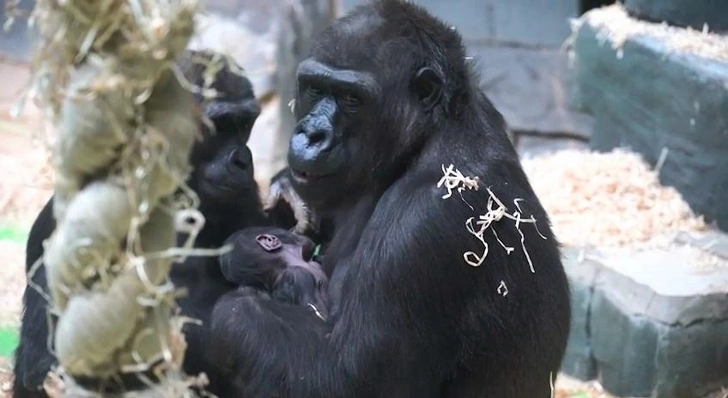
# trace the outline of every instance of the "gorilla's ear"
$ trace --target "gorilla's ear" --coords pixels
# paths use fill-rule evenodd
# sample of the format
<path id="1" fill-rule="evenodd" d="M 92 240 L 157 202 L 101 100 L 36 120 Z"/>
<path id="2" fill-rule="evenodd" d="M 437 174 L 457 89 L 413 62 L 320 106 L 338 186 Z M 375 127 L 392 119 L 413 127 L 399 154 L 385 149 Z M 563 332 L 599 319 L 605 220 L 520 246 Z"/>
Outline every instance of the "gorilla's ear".
<path id="1" fill-rule="evenodd" d="M 424 108 L 428 112 L 441 101 L 443 86 L 443 81 L 436 71 L 429 67 L 424 67 L 419 69 L 415 75 L 412 84 L 414 92 Z"/>

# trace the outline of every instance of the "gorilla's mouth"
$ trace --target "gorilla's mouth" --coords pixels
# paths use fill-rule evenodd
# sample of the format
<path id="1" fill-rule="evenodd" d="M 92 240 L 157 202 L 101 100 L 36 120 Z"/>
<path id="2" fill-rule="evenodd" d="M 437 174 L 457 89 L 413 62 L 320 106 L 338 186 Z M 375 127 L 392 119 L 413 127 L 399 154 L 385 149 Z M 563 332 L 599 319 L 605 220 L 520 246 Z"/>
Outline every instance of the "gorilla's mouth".
<path id="1" fill-rule="evenodd" d="M 300 183 L 305 183 L 316 182 L 330 175 L 331 174 L 316 173 L 301 171 L 292 169 L 291 172 L 292 175 L 295 180 Z"/>
<path id="2" fill-rule="evenodd" d="M 219 178 L 213 179 L 211 178 L 207 180 L 203 180 L 200 187 L 202 191 L 197 194 L 203 193 L 207 196 L 229 200 L 237 200 L 238 196 L 247 192 L 252 184 L 242 180 L 238 180 L 231 178 Z"/>

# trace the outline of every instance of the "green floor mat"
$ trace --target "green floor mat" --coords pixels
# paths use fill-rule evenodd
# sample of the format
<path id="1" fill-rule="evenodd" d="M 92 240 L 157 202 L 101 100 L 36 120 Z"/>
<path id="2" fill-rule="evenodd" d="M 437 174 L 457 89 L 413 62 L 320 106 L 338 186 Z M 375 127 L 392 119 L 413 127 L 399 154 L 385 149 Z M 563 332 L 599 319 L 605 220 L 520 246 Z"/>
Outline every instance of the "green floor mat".
<path id="1" fill-rule="evenodd" d="M 17 227 L 9 226 L 0 226 L 0 241 L 6 240 L 11 241 L 22 243 L 27 239 L 27 232 Z"/>
<path id="2" fill-rule="evenodd" d="M 0 328 L 0 357 L 10 357 L 13 353 L 18 344 L 18 330 L 13 327 L 9 327 L 5 328 Z"/>

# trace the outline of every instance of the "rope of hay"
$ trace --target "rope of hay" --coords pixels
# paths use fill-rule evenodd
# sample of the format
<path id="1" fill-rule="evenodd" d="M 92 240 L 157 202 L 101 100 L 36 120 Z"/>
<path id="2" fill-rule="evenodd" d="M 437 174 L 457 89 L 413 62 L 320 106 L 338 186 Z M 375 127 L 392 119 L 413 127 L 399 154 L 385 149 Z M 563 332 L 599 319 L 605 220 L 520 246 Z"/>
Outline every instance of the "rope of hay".
<path id="1" fill-rule="evenodd" d="M 74 382 L 74 377 L 112 377 L 122 373 L 155 370 L 173 396 L 184 396 L 187 386 L 180 369 L 184 348 L 179 319 L 171 315 L 174 308 L 173 285 L 166 279 L 175 256 L 184 254 L 182 248 L 173 249 L 176 230 L 199 231 L 205 219 L 194 209 L 178 212 L 181 200 L 175 195 L 191 170 L 187 159 L 197 132 L 197 108 L 191 93 L 177 79 L 173 63 L 184 51 L 193 32 L 198 0 L 38 0 L 30 20 L 40 33 L 34 57 L 31 95 L 58 130 L 53 152 L 56 230 L 46 243 L 45 261 L 52 309 L 59 317 L 53 339 L 65 396 L 87 396 Z M 195 225 L 180 224 L 180 214 Z"/>

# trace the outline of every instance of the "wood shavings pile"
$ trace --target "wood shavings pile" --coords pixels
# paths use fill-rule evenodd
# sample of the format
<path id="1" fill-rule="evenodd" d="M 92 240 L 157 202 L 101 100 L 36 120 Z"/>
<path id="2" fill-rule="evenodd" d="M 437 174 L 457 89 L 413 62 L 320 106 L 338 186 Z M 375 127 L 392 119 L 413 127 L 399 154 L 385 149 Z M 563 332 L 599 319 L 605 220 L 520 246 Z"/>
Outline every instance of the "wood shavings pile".
<path id="1" fill-rule="evenodd" d="M 681 231 L 703 231 L 708 228 L 701 216 L 697 218 L 676 189 L 660 185 L 657 173 L 648 166 L 639 155 L 620 149 L 609 153 L 599 153 L 575 150 L 566 150 L 547 155 L 523 160 L 522 163 L 533 187 L 549 215 L 556 235 L 561 243 L 572 245 L 593 245 L 601 247 L 615 247 L 632 246 L 649 241 L 658 235 Z"/>
<path id="2" fill-rule="evenodd" d="M 707 58 L 726 61 L 728 57 L 728 37 L 709 32 L 707 25 L 701 32 L 690 28 L 674 27 L 664 23 L 654 23 L 641 20 L 630 17 L 622 5 L 615 4 L 587 12 L 581 19 L 573 21 L 572 30 L 577 31 L 583 22 L 599 28 L 598 37 L 604 41 L 610 41 L 613 49 L 620 49 L 626 40 L 635 36 L 644 36 L 656 39 L 664 43 L 671 50 L 695 55 Z"/>
<path id="3" fill-rule="evenodd" d="M 616 398 L 604 391 L 603 387 L 596 381 L 585 382 L 561 373 L 556 381 L 556 390 L 553 396 L 555 398 Z"/>

